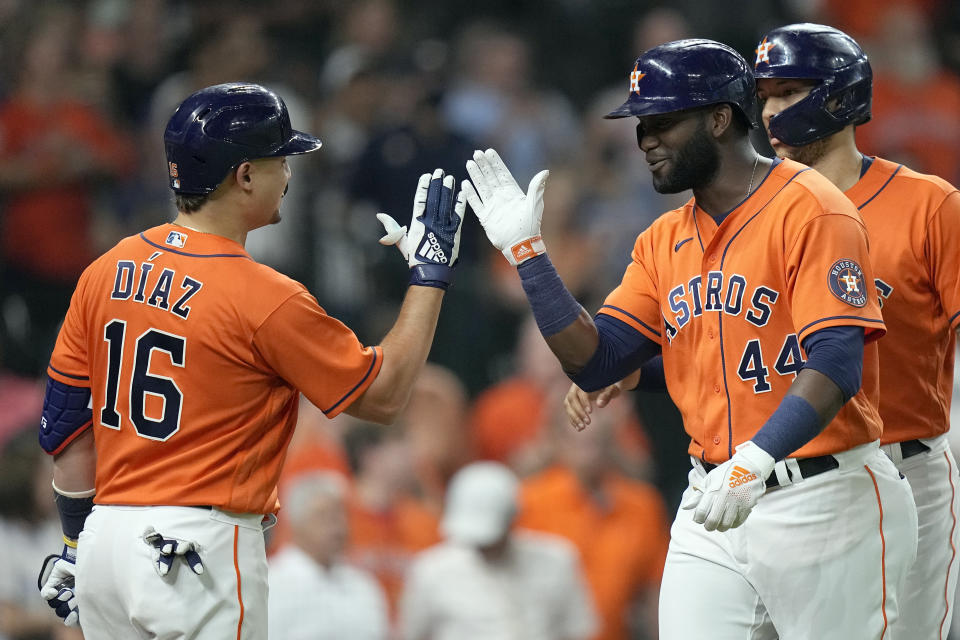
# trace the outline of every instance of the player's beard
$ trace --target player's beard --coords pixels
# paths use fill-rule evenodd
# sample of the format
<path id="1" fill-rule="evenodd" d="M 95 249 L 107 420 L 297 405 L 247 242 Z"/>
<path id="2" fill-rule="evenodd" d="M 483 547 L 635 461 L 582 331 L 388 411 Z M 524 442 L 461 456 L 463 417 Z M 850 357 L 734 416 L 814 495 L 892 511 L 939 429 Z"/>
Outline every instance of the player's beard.
<path id="1" fill-rule="evenodd" d="M 812 166 L 823 158 L 827 154 L 829 137 L 812 142 L 807 145 L 799 147 L 794 147 L 788 146 L 781 152 L 783 157 L 787 158 L 808 166 Z"/>
<path id="2" fill-rule="evenodd" d="M 679 193 L 689 189 L 697 189 L 710 184 L 714 179 L 719 169 L 720 159 L 719 149 L 707 130 L 705 121 L 701 121 L 697 128 L 688 140 L 678 151 L 675 156 L 673 170 L 660 180 L 654 176 L 653 181 L 654 188 L 658 193 L 667 194 Z"/>

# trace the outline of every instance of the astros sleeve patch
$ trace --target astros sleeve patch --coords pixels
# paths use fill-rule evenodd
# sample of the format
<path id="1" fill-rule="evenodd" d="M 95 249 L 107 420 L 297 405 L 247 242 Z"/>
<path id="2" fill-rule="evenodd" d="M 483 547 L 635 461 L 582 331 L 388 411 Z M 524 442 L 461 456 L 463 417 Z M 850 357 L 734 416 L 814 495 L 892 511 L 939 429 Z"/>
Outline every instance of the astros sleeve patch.
<path id="1" fill-rule="evenodd" d="M 797 233 L 795 244 L 785 254 L 788 290 L 790 294 L 794 328 L 801 342 L 811 332 L 831 326 L 864 326 L 866 342 L 870 342 L 882 336 L 886 331 L 880 311 L 868 249 L 866 230 L 859 218 L 852 215 L 828 213 L 809 220 Z"/>
<path id="2" fill-rule="evenodd" d="M 863 271 L 859 264 L 853 260 L 842 259 L 837 261 L 831 266 L 828 279 L 828 285 L 832 293 L 840 300 L 856 308 L 863 308 L 867 302 L 867 293 L 868 289 L 864 280 Z"/>

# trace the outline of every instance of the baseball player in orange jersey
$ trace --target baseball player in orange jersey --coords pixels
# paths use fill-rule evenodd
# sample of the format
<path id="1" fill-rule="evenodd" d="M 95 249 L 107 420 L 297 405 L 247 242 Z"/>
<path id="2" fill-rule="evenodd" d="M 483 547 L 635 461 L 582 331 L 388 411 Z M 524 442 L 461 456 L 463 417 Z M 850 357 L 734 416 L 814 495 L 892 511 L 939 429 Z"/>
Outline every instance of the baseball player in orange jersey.
<path id="1" fill-rule="evenodd" d="M 762 117 L 776 155 L 809 164 L 842 190 L 858 209 L 869 232 L 876 284 L 888 333 L 879 343 L 880 367 L 880 415 L 883 421 L 882 447 L 911 484 L 918 512 L 918 557 L 908 576 L 899 618 L 893 627 L 899 637 L 944 639 L 949 631 L 958 572 L 960 477 L 945 435 L 949 428 L 956 332 L 960 319 L 960 191 L 940 178 L 918 173 L 898 163 L 862 155 L 855 142 L 854 127 L 870 119 L 872 72 L 866 56 L 852 38 L 832 27 L 810 24 L 794 24 L 769 31 L 758 45 L 754 71 L 763 108 Z"/>
<path id="2" fill-rule="evenodd" d="M 868 285 L 873 279 L 864 226 L 851 202 L 821 175 L 794 161 L 761 159 L 749 142 L 749 129 L 756 124 L 755 85 L 749 65 L 730 47 L 708 40 L 681 40 L 649 49 L 634 64 L 628 100 L 607 117 L 638 116 L 637 137 L 659 192 L 694 191 L 686 206 L 663 215 L 639 236 L 623 279 L 593 319 L 573 300 L 549 262 L 539 231 L 545 174 L 538 174 L 523 195 L 495 152 L 477 152 L 467 167 L 475 189 L 466 182 L 462 188 L 491 241 L 515 262 L 541 332 L 574 382 L 589 393 L 619 381 L 661 352 L 668 390 L 680 409 L 691 441 L 690 483 L 673 525 L 660 596 L 660 639 L 889 638 L 902 583 L 916 550 L 916 512 L 909 486 L 880 448 L 876 339 L 885 332 L 878 302 Z"/>
<path id="3" fill-rule="evenodd" d="M 389 423 L 400 413 L 428 353 L 445 289 L 457 258 L 464 203 L 453 201 L 454 180 L 438 170 L 419 179 L 409 233 L 383 213 L 379 215 L 389 232 L 380 242 L 399 246 L 411 265 L 411 284 L 395 324 L 379 346 L 364 347 L 349 328 L 327 315 L 302 285 L 252 260 L 243 248 L 248 231 L 279 220 L 279 207 L 291 174 L 284 156 L 318 150 L 320 140 L 291 129 L 287 108 L 276 94 L 255 84 L 228 84 L 209 87 L 189 96 L 170 119 L 165 135 L 170 181 L 180 211 L 174 221 L 125 239 L 89 266 L 79 280 L 52 356 L 40 435 L 41 446 L 54 456 L 54 488 L 66 545 L 42 585 L 42 595 L 68 624 L 80 623 L 86 638 L 266 638 L 266 567 L 262 523 L 278 509 L 277 480 L 296 421 L 300 392 L 331 418 L 343 411 L 366 420 Z"/>

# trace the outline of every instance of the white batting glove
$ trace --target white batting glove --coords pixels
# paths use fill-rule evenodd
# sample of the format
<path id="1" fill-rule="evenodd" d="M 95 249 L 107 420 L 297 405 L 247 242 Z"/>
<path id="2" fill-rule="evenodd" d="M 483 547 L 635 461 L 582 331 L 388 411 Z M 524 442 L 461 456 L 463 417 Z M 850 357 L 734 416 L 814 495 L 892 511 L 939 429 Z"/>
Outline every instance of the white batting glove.
<path id="1" fill-rule="evenodd" d="M 515 266 L 546 251 L 540 231 L 543 208 L 543 194 L 549 170 L 538 172 L 531 180 L 525 195 L 496 151 L 490 148 L 485 151 L 475 151 L 473 158 L 466 163 L 466 169 L 473 182 L 463 181 L 461 191 L 476 214 L 492 244 Z"/>
<path id="2" fill-rule="evenodd" d="M 376 217 L 381 222 L 384 227 L 385 235 L 379 239 L 379 243 L 385 246 L 395 245 L 405 260 L 409 261 L 409 253 L 407 235 L 407 226 L 401 226 L 389 215 L 385 213 L 377 213 Z"/>
<path id="3" fill-rule="evenodd" d="M 774 458 L 750 440 L 736 447 L 736 452 L 731 459 L 713 469 L 700 482 L 691 474 L 690 488 L 685 492 L 681 505 L 681 509 L 695 509 L 692 519 L 710 531 L 723 531 L 740 526 L 766 490 L 766 481 L 772 472 L 775 464 Z"/>
<path id="4" fill-rule="evenodd" d="M 53 555 L 46 558 L 43 564 L 38 582 L 40 582 L 40 595 L 63 621 L 64 625 L 72 627 L 79 627 L 79 613 L 75 596 L 75 573 L 76 551 L 75 543 L 71 543 L 75 546 L 67 544 L 60 556 Z M 53 560 L 52 569 L 49 575 L 44 579 L 48 563 Z"/>

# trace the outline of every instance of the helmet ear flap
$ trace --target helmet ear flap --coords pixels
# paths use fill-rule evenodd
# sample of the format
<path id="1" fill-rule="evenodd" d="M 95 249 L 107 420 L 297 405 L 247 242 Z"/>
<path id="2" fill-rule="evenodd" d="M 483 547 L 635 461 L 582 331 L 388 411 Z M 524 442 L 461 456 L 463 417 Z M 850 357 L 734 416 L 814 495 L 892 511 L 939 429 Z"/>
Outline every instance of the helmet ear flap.
<path id="1" fill-rule="evenodd" d="M 845 121 L 849 121 L 856 125 L 862 124 L 870 120 L 871 98 L 872 88 L 869 82 L 862 80 L 850 86 L 839 94 L 831 97 L 826 101 L 825 109 L 836 117 Z"/>

